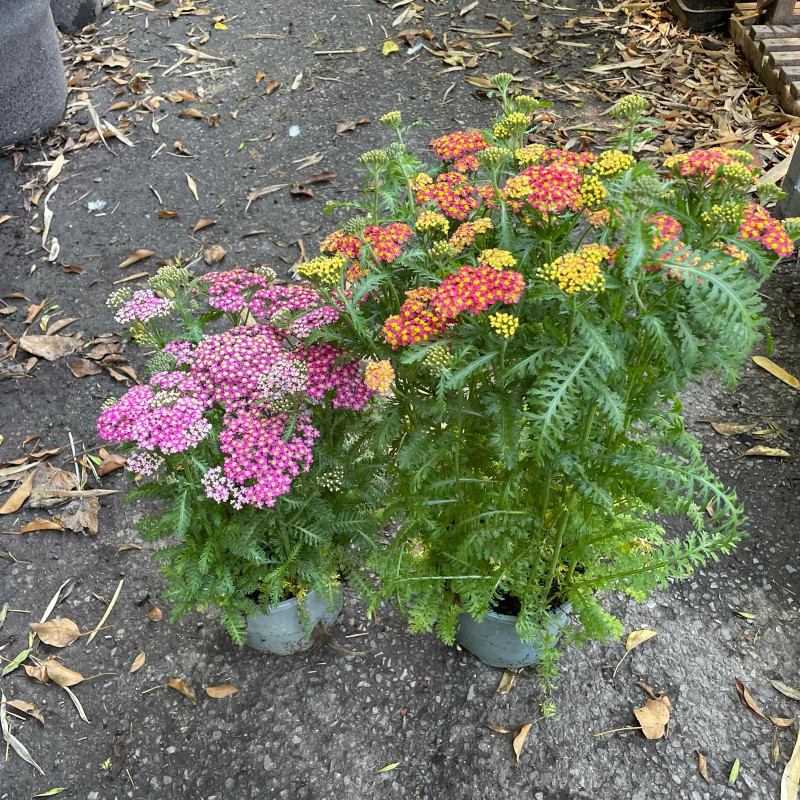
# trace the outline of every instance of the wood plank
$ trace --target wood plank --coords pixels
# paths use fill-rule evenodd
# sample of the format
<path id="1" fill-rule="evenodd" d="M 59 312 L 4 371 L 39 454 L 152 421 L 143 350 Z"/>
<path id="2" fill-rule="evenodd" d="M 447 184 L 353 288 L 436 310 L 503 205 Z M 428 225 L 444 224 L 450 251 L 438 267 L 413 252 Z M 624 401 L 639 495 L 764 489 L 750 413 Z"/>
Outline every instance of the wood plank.
<path id="1" fill-rule="evenodd" d="M 768 51 L 768 60 L 769 66 L 773 68 L 776 72 L 779 72 L 780 68 L 786 66 L 796 66 L 800 65 L 800 51 L 785 53 L 787 52 L 777 52 L 773 53 Z"/>
<path id="2" fill-rule="evenodd" d="M 779 71 L 779 76 L 782 82 L 787 85 L 800 80 L 800 67 L 790 67 L 782 67 Z"/>
<path id="3" fill-rule="evenodd" d="M 800 95 L 800 82 L 796 81 L 792 81 L 789 85 L 791 95 L 796 101 Z"/>
<path id="4" fill-rule="evenodd" d="M 766 8 L 763 17 L 764 22 L 771 24 L 790 24 L 793 20 L 795 13 L 795 0 L 772 0 Z"/>
<path id="5" fill-rule="evenodd" d="M 770 52 L 775 52 L 800 51 L 800 37 L 787 37 L 783 38 L 762 39 L 759 43 L 759 49 L 761 53 Z"/>

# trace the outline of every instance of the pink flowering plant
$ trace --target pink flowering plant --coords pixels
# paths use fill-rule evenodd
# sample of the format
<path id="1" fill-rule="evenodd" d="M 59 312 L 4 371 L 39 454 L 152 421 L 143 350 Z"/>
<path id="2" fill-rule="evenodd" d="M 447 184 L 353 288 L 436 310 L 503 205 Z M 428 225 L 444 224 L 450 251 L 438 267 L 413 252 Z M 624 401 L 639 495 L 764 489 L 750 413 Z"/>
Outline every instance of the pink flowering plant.
<path id="1" fill-rule="evenodd" d="M 618 636 L 622 625 L 602 608 L 600 592 L 614 589 L 639 598 L 729 551 L 742 535 L 743 512 L 734 494 L 717 481 L 701 458 L 699 442 L 684 429 L 678 395 L 688 384 L 714 372 L 733 386 L 742 363 L 766 328 L 758 287 L 780 259 L 791 254 L 797 225 L 778 222 L 765 208 L 779 193 L 763 186 L 759 203 L 748 195 L 759 177 L 749 153 L 733 150 L 699 150 L 654 161 L 638 160 L 633 151 L 650 126 L 643 97 L 624 97 L 611 110 L 621 129 L 614 146 L 597 152 L 564 150 L 531 141 L 539 101 L 510 91 L 511 75 L 498 75 L 493 82 L 502 108 L 491 129 L 455 131 L 431 142 L 436 164 L 425 165 L 407 151 L 399 112 L 381 118 L 397 135 L 389 146 L 360 156 L 365 173 L 364 200 L 343 205 L 359 215 L 325 238 L 321 254 L 298 269 L 338 318 L 310 335 L 371 362 L 366 373 L 381 394 L 382 411 L 372 447 L 387 464 L 386 515 L 399 521 L 399 533 L 372 559 L 385 597 L 392 599 L 416 631 L 435 629 L 450 643 L 462 612 L 481 620 L 492 608 L 512 609 L 521 638 L 543 643 L 542 676 L 553 675 L 556 644 L 541 633 L 552 609 L 568 603 L 581 626 L 571 626 L 564 640 Z M 682 528 L 662 522 L 672 514 L 686 518 Z"/>
<path id="2" fill-rule="evenodd" d="M 308 341 L 310 332 L 339 319 L 337 308 L 322 301 L 318 290 L 309 284 L 276 284 L 273 270 L 261 267 L 193 275 L 189 267 L 170 265 L 159 270 L 146 289 L 117 291 L 109 300 L 117 322 L 126 326 L 135 342 L 153 350 L 147 366 L 148 380 L 105 406 L 96 423 L 100 437 L 127 450 L 127 468 L 145 482 L 132 492 L 132 498 L 160 500 L 161 510 L 139 522 L 145 539 L 176 538 L 157 554 L 167 579 L 176 617 L 196 606 L 218 605 L 224 626 L 238 643 L 243 640 L 244 618 L 293 595 L 301 602 L 310 589 L 332 598 L 340 576 L 366 587 L 359 573 L 374 540 L 376 498 L 374 461 L 364 443 L 376 394 L 358 359 L 329 343 Z"/>

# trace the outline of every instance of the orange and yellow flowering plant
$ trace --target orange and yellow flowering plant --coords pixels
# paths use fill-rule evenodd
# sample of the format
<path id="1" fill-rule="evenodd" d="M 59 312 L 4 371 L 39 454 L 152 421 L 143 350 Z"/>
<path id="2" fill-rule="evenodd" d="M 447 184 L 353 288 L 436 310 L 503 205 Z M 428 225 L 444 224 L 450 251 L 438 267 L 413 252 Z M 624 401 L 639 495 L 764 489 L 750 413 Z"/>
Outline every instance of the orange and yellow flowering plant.
<path id="1" fill-rule="evenodd" d="M 399 113 L 383 119 L 396 133 L 396 141 L 359 159 L 366 169 L 365 202 L 344 204 L 358 215 L 324 239 L 323 258 L 302 269 L 340 313 L 338 320 L 313 334 L 367 360 L 367 379 L 384 397 L 370 446 L 388 472 L 385 518 L 399 521 L 399 531 L 374 562 L 384 596 L 393 600 L 417 632 L 435 627 L 444 640 L 452 642 L 460 613 L 480 619 L 504 597 L 518 602 L 517 629 L 523 639 L 539 639 L 549 610 L 568 600 L 580 625 L 571 627 L 567 638 L 619 636 L 621 624 L 601 608 L 597 592 L 616 589 L 638 598 L 730 550 L 742 534 L 743 509 L 705 466 L 697 440 L 683 429 L 679 391 L 712 371 L 735 384 L 740 366 L 766 328 L 758 287 L 779 259 L 794 249 L 784 225 L 746 195 L 759 175 L 745 151 L 699 150 L 653 162 L 638 160 L 634 152 L 648 103 L 642 97 L 624 98 L 611 111 L 622 129 L 615 146 L 597 153 L 567 151 L 528 142 L 536 100 L 509 92 L 510 75 L 494 79 L 503 110 L 489 130 L 455 131 L 431 143 L 437 163 L 425 166 L 407 151 Z M 688 532 L 660 524 L 654 512 L 687 518 Z M 540 668 L 547 679 L 558 651 L 551 640 Z"/>

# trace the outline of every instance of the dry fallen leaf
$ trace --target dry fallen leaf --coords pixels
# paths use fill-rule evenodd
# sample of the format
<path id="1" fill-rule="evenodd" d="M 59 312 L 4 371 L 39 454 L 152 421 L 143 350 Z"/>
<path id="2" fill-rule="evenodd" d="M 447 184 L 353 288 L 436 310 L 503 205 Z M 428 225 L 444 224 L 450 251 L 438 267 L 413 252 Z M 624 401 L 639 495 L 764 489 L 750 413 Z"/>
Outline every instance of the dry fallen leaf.
<path id="1" fill-rule="evenodd" d="M 197 202 L 199 199 L 198 194 L 197 185 L 195 181 L 189 173 L 185 173 L 186 178 L 189 189 Z"/>
<path id="2" fill-rule="evenodd" d="M 728 436 L 737 435 L 749 432 L 755 427 L 757 423 L 744 423 L 722 422 L 712 422 L 709 423 L 716 432 L 724 436 Z"/>
<path id="3" fill-rule="evenodd" d="M 795 717 L 788 718 L 767 716 L 760 708 L 744 684 L 736 677 L 735 682 L 736 690 L 745 706 L 754 714 L 772 723 L 777 727 L 784 728 L 789 727 L 794 723 Z"/>
<path id="4" fill-rule="evenodd" d="M 519 759 L 524 745 L 533 723 L 526 723 L 515 730 L 515 737 L 513 741 L 513 748 L 515 756 L 516 766 L 519 767 Z"/>
<path id="5" fill-rule="evenodd" d="M 0 509 L 0 514 L 7 514 L 16 512 L 28 498 L 31 492 L 35 472 L 31 472 L 8 498 Z"/>
<path id="6" fill-rule="evenodd" d="M 770 682 L 776 690 L 787 697 L 800 701 L 800 690 L 794 688 L 778 680 L 771 680 Z"/>
<path id="7" fill-rule="evenodd" d="M 62 525 L 58 522 L 54 520 L 42 519 L 37 519 L 26 524 L 20 529 L 20 533 L 36 532 L 46 530 L 54 530 L 59 531 L 63 530 Z"/>
<path id="8" fill-rule="evenodd" d="M 204 251 L 203 256 L 205 263 L 210 266 L 217 263 L 223 259 L 227 252 L 221 245 L 216 244 L 210 246 Z"/>
<path id="9" fill-rule="evenodd" d="M 50 361 L 72 354 L 83 344 L 83 340 L 78 336 L 33 335 L 20 337 L 19 344 L 27 352 Z"/>
<path id="10" fill-rule="evenodd" d="M 84 677 L 79 673 L 68 668 L 53 657 L 51 657 L 40 663 L 44 669 L 47 677 L 55 683 L 63 687 L 69 687 L 77 684 L 83 681 Z"/>
<path id="11" fill-rule="evenodd" d="M 165 685 L 176 690 L 192 701 L 194 703 L 196 703 L 196 699 L 194 689 L 185 681 L 179 678 L 174 678 Z"/>
<path id="12" fill-rule="evenodd" d="M 78 358 L 68 362 L 68 367 L 73 376 L 80 379 L 85 377 L 102 373 L 102 368 L 95 362 L 82 358 Z"/>
<path id="13" fill-rule="evenodd" d="M 76 623 L 72 620 L 68 618 L 55 618 L 43 623 L 29 623 L 29 625 L 43 643 L 52 646 L 62 648 L 68 646 L 81 636 L 80 631 Z"/>
<path id="14" fill-rule="evenodd" d="M 119 555 L 120 553 L 135 549 L 136 550 L 142 550 L 142 547 L 140 545 L 133 543 L 127 543 L 120 546 L 116 551 L 115 555 Z"/>
<path id="15" fill-rule="evenodd" d="M 800 389 L 800 381 L 795 377 L 766 357 L 758 356 L 753 356 L 752 359 L 755 363 L 788 385 L 795 389 Z"/>
<path id="16" fill-rule="evenodd" d="M 511 730 L 501 726 L 490 723 L 484 723 L 485 727 L 486 727 L 498 733 L 509 734 L 513 732 Z"/>
<path id="17" fill-rule="evenodd" d="M 649 739 L 659 739 L 663 737 L 670 718 L 671 704 L 668 697 L 664 694 L 647 700 L 646 704 L 642 707 L 634 709 L 633 713 L 641 726 L 643 734 Z"/>
<path id="18" fill-rule="evenodd" d="M 708 783 L 710 783 L 708 775 L 707 766 L 707 760 L 704 754 L 698 751 L 697 753 L 698 765 L 698 772 L 704 779 Z"/>
<path id="19" fill-rule="evenodd" d="M 228 682 L 214 686 L 206 687 L 205 691 L 209 697 L 217 699 L 227 697 L 236 693 L 240 690 Z"/>
<path id="20" fill-rule="evenodd" d="M 791 756 L 786 765 L 782 776 L 780 800 L 797 800 L 800 783 L 800 732 L 798 732 L 798 736 Z"/>
<path id="21" fill-rule="evenodd" d="M 759 445 L 752 447 L 740 454 L 740 456 L 754 456 L 771 457 L 790 458 L 791 454 L 786 450 L 779 448 L 770 447 L 762 445 Z"/>
<path id="22" fill-rule="evenodd" d="M 772 764 L 777 764 L 780 757 L 780 750 L 778 738 L 778 728 L 774 726 L 770 748 L 770 756 Z"/>
<path id="23" fill-rule="evenodd" d="M 195 225 L 193 229 L 193 233 L 196 233 L 201 230 L 216 224 L 218 219 L 205 218 L 207 219 L 200 219 Z"/>
<path id="24" fill-rule="evenodd" d="M 141 651 L 135 658 L 129 670 L 129 673 L 133 673 L 137 671 L 144 665 L 146 658 L 145 651 Z"/>
<path id="25" fill-rule="evenodd" d="M 100 464 L 96 469 L 97 475 L 101 477 L 125 466 L 126 459 L 122 454 L 109 453 L 105 448 L 101 448 L 97 454 L 102 460 Z"/>
<path id="26" fill-rule="evenodd" d="M 45 720 L 41 711 L 34 703 L 18 699 L 7 700 L 7 705 L 12 707 L 34 718 L 35 718 L 43 724 L 45 724 Z"/>
<path id="27" fill-rule="evenodd" d="M 80 497 L 70 501 L 61 514 L 59 519 L 63 527 L 78 533 L 87 531 L 93 535 L 98 534 L 99 524 L 98 518 L 100 505 L 96 497 Z"/>
<path id="28" fill-rule="evenodd" d="M 33 483 L 28 504 L 32 508 L 47 508 L 64 503 L 69 497 L 65 494 L 77 488 L 77 480 L 74 473 L 54 467 L 48 462 L 41 462 L 33 472 Z"/>
<path id="29" fill-rule="evenodd" d="M 658 635 L 658 632 L 650 630 L 645 629 L 633 631 L 629 634 L 626 641 L 626 653 L 638 646 L 652 638 Z"/>
<path id="30" fill-rule="evenodd" d="M 513 686 L 519 670 L 511 668 L 504 671 L 497 689 L 498 693 L 507 694 Z"/>
<path id="31" fill-rule="evenodd" d="M 245 210 L 246 212 L 252 203 L 257 199 L 268 194 L 278 191 L 290 185 L 285 183 L 281 184 L 273 185 L 252 191 L 247 196 L 247 204 Z"/>
<path id="32" fill-rule="evenodd" d="M 148 618 L 152 621 L 157 622 L 161 621 L 163 617 L 163 613 L 160 608 L 153 604 L 152 603 L 150 608 L 147 614 Z"/>
<path id="33" fill-rule="evenodd" d="M 399 51 L 399 47 L 393 40 L 388 40 L 383 43 L 381 50 L 383 56 L 387 56 L 391 54 Z"/>
<path id="34" fill-rule="evenodd" d="M 130 266 L 155 254 L 154 251 L 146 249 L 137 249 L 118 266 L 122 268 Z"/>

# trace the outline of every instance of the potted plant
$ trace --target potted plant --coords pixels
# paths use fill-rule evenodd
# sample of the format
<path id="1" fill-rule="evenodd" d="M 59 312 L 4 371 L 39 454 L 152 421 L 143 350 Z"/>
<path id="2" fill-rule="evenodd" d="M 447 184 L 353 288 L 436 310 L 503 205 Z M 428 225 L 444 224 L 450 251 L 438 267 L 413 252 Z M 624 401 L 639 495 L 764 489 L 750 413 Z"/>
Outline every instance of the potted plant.
<path id="1" fill-rule="evenodd" d="M 647 136 L 646 99 L 625 97 L 611 111 L 622 127 L 611 147 L 593 155 L 526 143 L 537 100 L 509 93 L 510 74 L 493 79 L 503 109 L 490 131 L 456 131 L 431 143 L 440 163 L 426 167 L 406 151 L 399 112 L 381 118 L 398 135 L 393 145 L 360 156 L 366 172 L 365 199 L 345 206 L 359 215 L 323 241 L 323 256 L 301 268 L 342 315 L 313 335 L 369 359 L 390 386 L 372 447 L 387 464 L 387 515 L 399 521 L 398 534 L 373 559 L 383 590 L 418 632 L 434 628 L 445 642 L 459 641 L 491 665 L 517 667 L 537 661 L 545 682 L 554 674 L 559 632 L 566 642 L 619 636 L 622 624 L 603 609 L 601 592 L 620 591 L 639 599 L 730 550 L 742 536 L 743 508 L 705 466 L 698 441 L 684 429 L 679 392 L 712 371 L 733 385 L 740 366 L 766 326 L 758 287 L 780 258 L 792 252 L 792 241 L 783 225 L 745 195 L 758 175 L 746 152 L 716 149 L 671 156 L 659 165 L 635 159 L 636 141 Z M 685 518 L 686 529 L 663 522 L 674 515 Z M 581 625 L 563 628 L 568 610 Z M 766 203 L 777 195 L 773 186 L 762 188 Z"/>
<path id="2" fill-rule="evenodd" d="M 127 449 L 127 469 L 146 480 L 129 494 L 131 499 L 159 501 L 159 510 L 138 522 L 145 540 L 174 539 L 156 554 L 168 582 L 167 597 L 175 601 L 173 619 L 194 607 L 217 606 L 224 626 L 234 641 L 282 655 L 310 648 L 317 623 L 329 628 L 341 610 L 340 576 L 361 584 L 360 569 L 374 543 L 376 496 L 372 459 L 363 445 L 375 392 L 365 384 L 359 361 L 330 345 L 305 341 L 316 326 L 336 318 L 337 310 L 323 306 L 309 285 L 276 285 L 270 268 L 238 269 L 192 277 L 191 266 L 167 265 L 150 279 L 148 289 L 116 291 L 108 300 L 118 323 L 127 326 L 136 343 L 154 350 L 147 365 L 148 380 L 105 406 L 96 424 L 100 437 Z"/>

